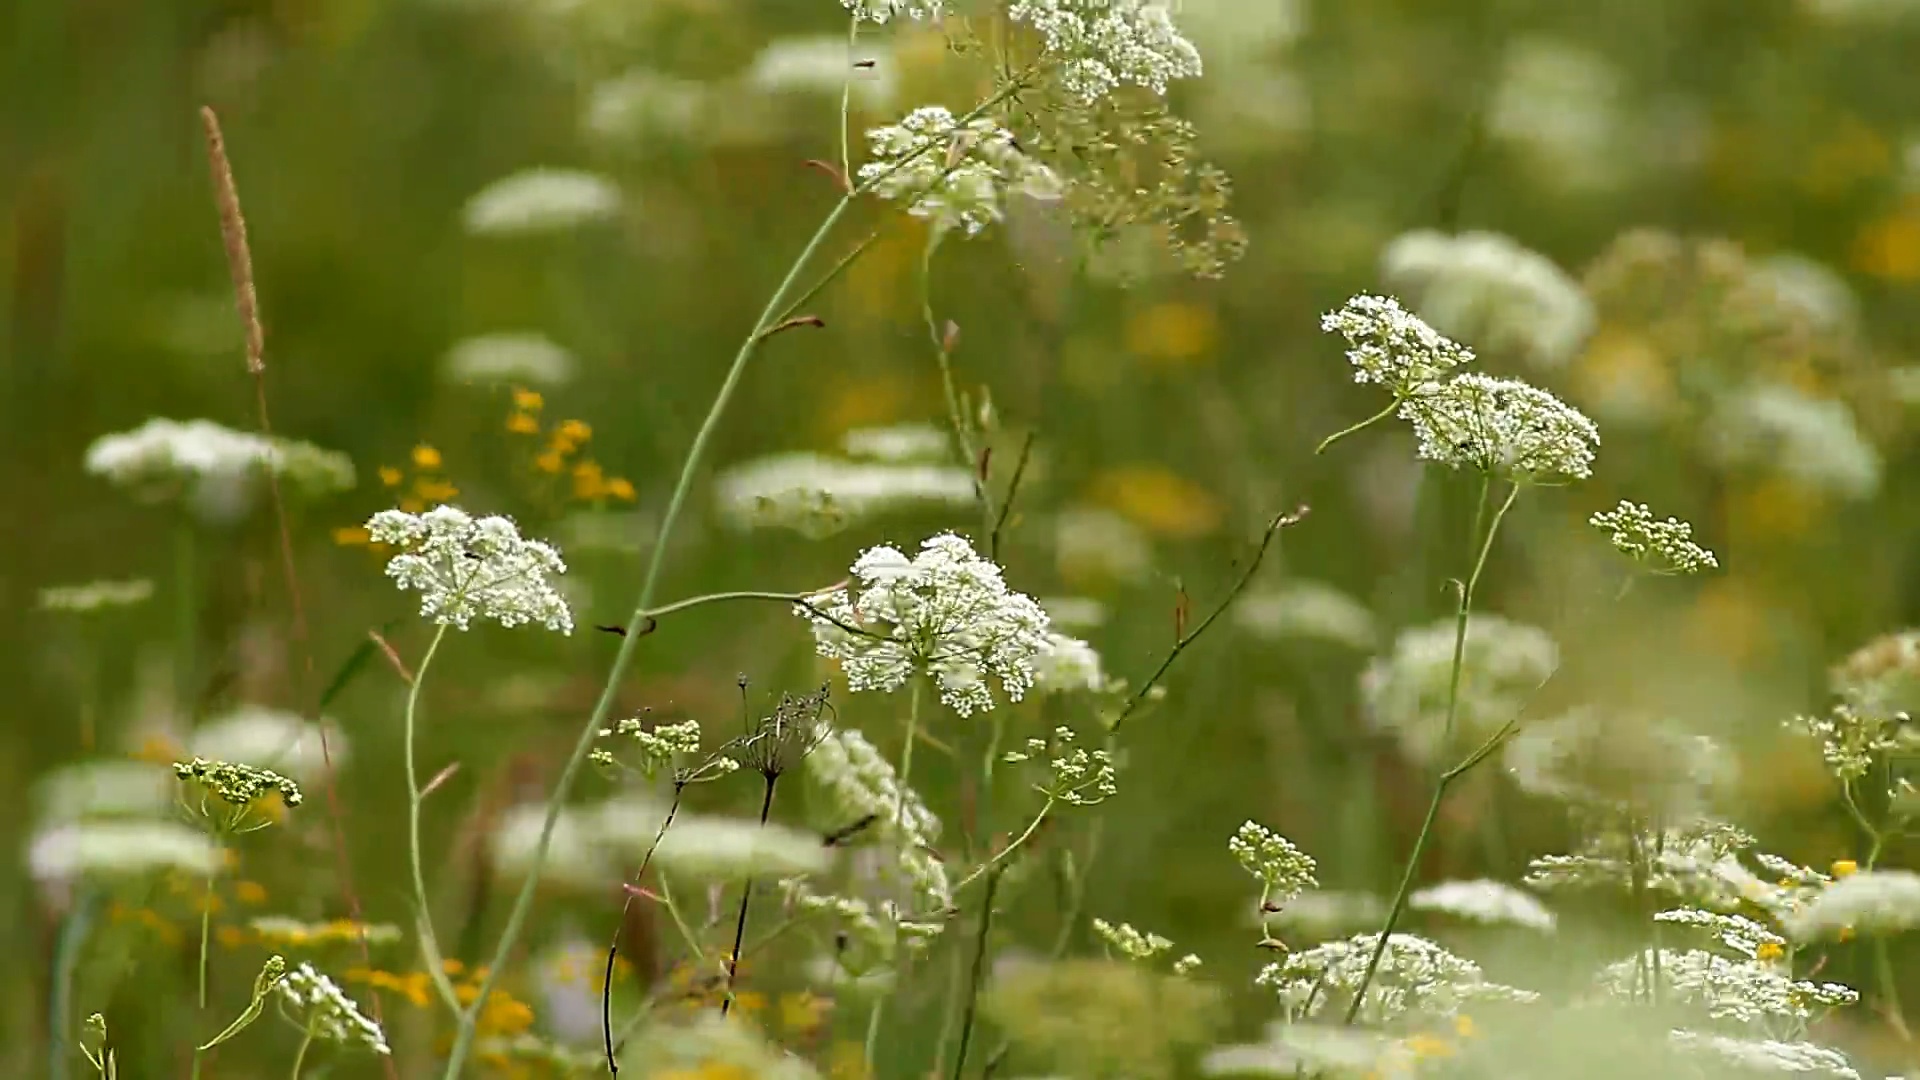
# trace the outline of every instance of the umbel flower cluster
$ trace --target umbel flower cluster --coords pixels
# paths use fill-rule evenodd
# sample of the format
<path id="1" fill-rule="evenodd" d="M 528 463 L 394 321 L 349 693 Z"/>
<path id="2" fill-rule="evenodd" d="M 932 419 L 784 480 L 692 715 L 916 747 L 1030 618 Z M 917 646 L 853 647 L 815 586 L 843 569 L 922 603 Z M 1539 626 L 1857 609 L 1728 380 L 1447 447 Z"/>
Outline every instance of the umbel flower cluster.
<path id="1" fill-rule="evenodd" d="M 297 1026 L 312 1031 L 318 1039 L 366 1049 L 381 1055 L 391 1054 L 380 1026 L 360 1012 L 356 1003 L 329 977 L 315 970 L 310 964 L 301 963 L 276 984 L 282 1010 Z"/>
<path id="2" fill-rule="evenodd" d="M 272 793 L 278 792 L 287 808 L 297 807 L 303 802 L 303 794 L 295 781 L 274 771 L 245 764 L 209 760 L 197 757 L 187 762 L 176 762 L 173 767 L 177 778 L 184 782 L 197 783 L 222 800 L 236 807 L 247 807 Z"/>
<path id="3" fill-rule="evenodd" d="M 877 128 L 867 133 L 874 159 L 859 169 L 859 181 L 872 184 L 876 196 L 905 203 L 909 214 L 930 221 L 938 233 L 957 228 L 971 236 L 1003 218 L 1002 194 L 1013 190 L 1038 198 L 1058 197 L 1061 184 L 1052 170 L 1020 150 L 1012 134 L 991 118 L 983 116 L 960 122 L 944 107 L 930 106 L 914 110 L 898 124 Z"/>
<path id="4" fill-rule="evenodd" d="M 962 716 L 991 709 L 995 702 L 988 680 L 997 680 L 1008 697 L 1017 702 L 1034 683 L 1036 658 L 1046 646 L 1047 616 L 1036 600 L 1007 588 L 998 566 L 978 555 L 966 539 L 947 532 L 926 540 L 913 558 L 888 545 L 868 549 L 851 567 L 855 585 L 813 597 L 809 605 L 796 606 L 796 613 L 810 620 L 820 655 L 841 661 L 851 690 L 895 691 L 917 676 L 927 676 L 937 685 L 942 701 Z"/>
<path id="5" fill-rule="evenodd" d="M 1692 525 L 1676 518 L 1656 519 L 1646 505 L 1622 500 L 1615 510 L 1595 513 L 1590 519 L 1590 524 L 1609 533 L 1613 546 L 1624 554 L 1646 566 L 1651 572 L 1665 574 L 1688 574 L 1719 567 L 1715 555 L 1692 540 Z"/>
<path id="6" fill-rule="evenodd" d="M 1453 370 L 1474 360 L 1471 351 L 1451 341 L 1390 298 L 1360 295 L 1323 319 L 1323 329 L 1346 338 L 1357 382 L 1378 384 L 1394 395 L 1391 410 L 1415 429 L 1421 458 L 1455 468 L 1466 468 L 1518 482 L 1558 482 L 1589 477 L 1600 437 L 1591 419 L 1549 393 L 1521 381 Z"/>
<path id="7" fill-rule="evenodd" d="M 1175 27 L 1169 6 L 1159 0 L 1018 0 L 1008 9 L 1008 19 L 1029 26 L 1042 36 L 1047 50 L 1064 61 L 1060 80 L 1066 88 L 1088 100 L 1102 98 L 1125 84 L 1139 87 L 1164 96 L 1171 81 L 1198 77 L 1203 71 L 1199 51 Z"/>
<path id="8" fill-rule="evenodd" d="M 500 515 L 475 518 L 454 506 L 440 506 L 417 515 L 391 509 L 377 513 L 366 524 L 371 541 L 400 548 L 387 564 L 386 573 L 399 587 L 421 593 L 421 616 L 439 625 L 468 629 L 473 619 L 491 620 L 510 627 L 536 622 L 551 630 L 572 633 L 572 617 L 566 601 L 548 581 L 549 575 L 563 574 L 567 569 L 558 552 L 545 542 L 523 538 L 513 521 Z"/>

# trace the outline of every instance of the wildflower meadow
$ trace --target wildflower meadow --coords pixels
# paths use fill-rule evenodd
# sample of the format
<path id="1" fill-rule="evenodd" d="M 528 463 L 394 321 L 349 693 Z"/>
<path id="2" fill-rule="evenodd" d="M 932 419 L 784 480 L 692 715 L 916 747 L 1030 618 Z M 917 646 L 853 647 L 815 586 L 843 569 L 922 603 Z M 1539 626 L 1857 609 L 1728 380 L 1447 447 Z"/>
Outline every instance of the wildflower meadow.
<path id="1" fill-rule="evenodd" d="M 1920 1071 L 1920 487 L 1911 471 L 1920 385 L 1920 4 L 1910 0 L 1629 0 L 1591 7 L 1493 0 L 382 0 L 134 5 L 101 19 L 69 0 L 15 0 L 0 155 L 0 307 L 11 520 L 1 544 L 13 873 L 0 875 L 11 963 L 0 981 L 0 1075 L 65 1080 L 634 1076 L 643 1080 L 1903 1077 Z"/>

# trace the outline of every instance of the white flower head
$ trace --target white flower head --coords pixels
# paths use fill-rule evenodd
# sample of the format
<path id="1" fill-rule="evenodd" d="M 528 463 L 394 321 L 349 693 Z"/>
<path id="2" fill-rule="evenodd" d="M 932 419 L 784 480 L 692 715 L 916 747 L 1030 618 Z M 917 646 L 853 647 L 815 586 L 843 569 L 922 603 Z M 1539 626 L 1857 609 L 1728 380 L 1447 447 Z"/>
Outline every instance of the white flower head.
<path id="1" fill-rule="evenodd" d="M 134 606 L 149 600 L 155 591 L 151 579 L 133 579 L 121 581 L 100 580 L 78 585 L 44 587 L 39 593 L 38 604 L 40 610 L 88 613 Z"/>
<path id="2" fill-rule="evenodd" d="M 1785 727 L 1820 740 L 1824 762 L 1835 777 L 1845 782 L 1859 779 L 1870 771 L 1877 760 L 1896 753 L 1911 752 L 1920 746 L 1920 734 L 1908 714 L 1841 702 L 1835 704 L 1822 716 L 1799 716 L 1787 722 Z"/>
<path id="3" fill-rule="evenodd" d="M 549 629 L 571 634 L 572 618 L 566 601 L 547 579 L 567 571 L 558 551 L 544 542 L 522 538 L 513 521 L 500 515 L 476 519 L 456 507 L 440 506 L 418 515 L 390 509 L 375 514 L 367 524 L 371 540 L 401 548 L 387 563 L 386 573 L 401 589 L 421 592 L 421 616 L 439 624 L 468 629 L 473 619 L 494 620 L 507 627 L 537 622 Z"/>
<path id="4" fill-rule="evenodd" d="M 1048 630 L 1035 660 L 1034 687 L 1042 693 L 1061 693 L 1084 692 L 1098 694 L 1108 691 L 1113 685 L 1104 672 L 1101 658 L 1097 651 L 1085 641 Z"/>
<path id="5" fill-rule="evenodd" d="M 336 770 L 346 762 L 349 751 L 347 740 L 336 724 L 324 718 L 321 723 L 327 725 L 324 749 L 321 728 L 295 713 L 258 705 L 242 705 L 195 728 L 187 737 L 184 745 L 189 754 L 216 760 L 239 761 L 284 772 L 298 781 L 313 783 L 324 778 L 329 757 Z"/>
<path id="6" fill-rule="evenodd" d="M 555 822 L 543 868 L 543 880 L 584 890 L 604 890 L 610 882 L 619 880 L 620 871 L 614 867 L 603 842 L 602 821 L 595 813 L 574 808 L 564 808 Z M 495 872 L 503 880 L 517 880 L 531 868 L 545 821 L 545 803 L 522 803 L 506 810 L 495 825 L 491 839 Z"/>
<path id="7" fill-rule="evenodd" d="M 1838 1051 L 1811 1043 L 1737 1037 L 1675 1029 L 1670 1036 L 1670 1043 L 1677 1049 L 1739 1070 L 1740 1074 L 1771 1073 L 1809 1074 L 1834 1080 L 1860 1080 L 1860 1075 L 1851 1065 L 1846 1056 Z"/>
<path id="8" fill-rule="evenodd" d="M 1532 895 L 1504 882 L 1483 879 L 1470 881 L 1450 881 L 1423 888 L 1413 893 L 1409 900 L 1409 907 L 1414 910 L 1438 912 L 1489 925 L 1508 925 L 1549 932 L 1556 927 L 1556 916 Z"/>
<path id="9" fill-rule="evenodd" d="M 910 112 L 900 123 L 873 129 L 867 133 L 873 160 L 859 167 L 857 179 L 881 199 L 904 202 L 910 215 L 928 220 L 939 233 L 956 228 L 971 236 L 1002 219 L 1004 194 L 1018 190 L 1035 197 L 1051 198 L 1059 194 L 1060 182 L 1051 170 L 1022 151 L 1010 132 L 989 117 L 977 117 L 962 124 L 947 108 L 929 105 Z"/>
<path id="10" fill-rule="evenodd" d="M 176 421 L 156 417 L 133 431 L 102 436 L 91 444 L 85 458 L 86 469 L 148 502 L 180 498 L 202 519 L 228 523 L 243 516 L 263 490 L 270 471 L 302 495 L 319 496 L 352 489 L 356 477 L 350 457 L 303 442 L 236 431 L 208 420 Z"/>
<path id="11" fill-rule="evenodd" d="M 907 19 L 938 19 L 941 15 L 945 0 L 842 0 L 843 6 L 852 13 L 854 18 L 883 25 L 895 17 Z"/>
<path id="12" fill-rule="evenodd" d="M 1920 927 L 1920 874 L 1902 870 L 1861 870 L 1831 883 L 1805 906 L 1786 917 L 1786 928 L 1795 939 L 1804 941 L 1837 935 L 1842 931 L 1889 934 Z"/>
<path id="13" fill-rule="evenodd" d="M 843 448 L 850 457 L 896 464 L 907 463 L 945 462 L 953 456 L 951 434 L 945 429 L 922 423 L 904 423 L 890 426 L 850 430 L 843 438 Z"/>
<path id="14" fill-rule="evenodd" d="M 1666 1000 L 1698 1009 L 1711 1019 L 1752 1024 L 1772 1021 L 1807 1022 L 1824 1010 L 1858 1001 L 1858 992 L 1844 985 L 1796 980 L 1775 965 L 1742 959 L 1736 960 L 1706 951 L 1661 949 L 1653 970 L 1658 971 Z M 1600 988 L 1610 994 L 1632 1001 L 1644 996 L 1648 974 L 1645 954 L 1638 954 L 1606 966 L 1597 977 Z"/>
<path id="15" fill-rule="evenodd" d="M 896 66 L 876 53 L 884 50 L 884 43 L 861 42 L 858 54 L 851 52 L 845 35 L 830 34 L 776 39 L 760 50 L 745 75 L 749 84 L 768 93 L 821 94 L 837 98 L 845 87 L 860 102 L 871 108 L 890 102 L 898 79 Z M 855 67 L 856 62 L 869 62 L 865 67 Z"/>
<path id="16" fill-rule="evenodd" d="M 1032 598 L 1007 588 L 999 567 L 977 555 L 966 539 L 947 532 L 928 539 L 913 559 L 887 545 L 869 549 L 853 565 L 854 590 L 842 588 L 813 598 L 812 603 L 826 618 L 801 605 L 795 612 L 812 622 L 818 652 L 842 663 L 851 690 L 895 691 L 918 672 L 932 678 L 945 704 L 963 716 L 995 706 L 988 679 L 997 679 L 1006 695 L 1017 702 L 1034 683 L 1036 659 L 1046 645 L 1047 615 Z"/>
<path id="17" fill-rule="evenodd" d="M 1622 500 L 1613 511 L 1597 512 L 1588 520 L 1591 525 L 1609 533 L 1613 547 L 1657 573 L 1668 574 L 1688 574 L 1719 567 L 1715 555 L 1692 540 L 1692 525 L 1676 518 L 1655 519 L 1647 505 Z"/>
<path id="18" fill-rule="evenodd" d="M 1049 776 L 1047 781 L 1035 785 L 1043 794 L 1071 805 L 1093 806 L 1117 794 L 1117 774 L 1109 752 L 1103 749 L 1090 751 L 1074 745 L 1076 735 L 1069 726 L 1056 726 L 1051 740 L 1038 737 L 1027 739 L 1026 750 L 1006 752 L 1002 760 L 1012 765 L 1032 761 L 1045 765 Z"/>
<path id="19" fill-rule="evenodd" d="M 461 340 L 450 349 L 443 362 L 443 374 L 451 381 L 461 383 L 518 383 L 552 387 L 571 382 L 577 362 L 571 352 L 543 334 L 527 331 L 482 334 Z"/>
<path id="20" fill-rule="evenodd" d="M 1657 922 L 1695 927 L 1712 935 L 1726 948 L 1749 960 L 1763 960 L 1777 958 L 1784 950 L 1786 940 L 1765 926 L 1743 915 L 1708 911 L 1697 908 L 1678 908 L 1657 913 L 1654 917 Z"/>
<path id="21" fill-rule="evenodd" d="M 1533 1001 L 1536 994 L 1486 980 L 1477 964 L 1457 956 L 1432 941 L 1410 934 L 1396 933 L 1390 936 L 1373 980 L 1367 986 L 1358 1018 L 1373 1025 L 1402 1018 L 1429 1019 L 1453 1017 L 1464 1007 L 1478 1001 Z M 1285 960 L 1266 966 L 1255 982 L 1276 992 L 1289 1018 L 1316 1017 L 1330 1008 L 1345 1010 L 1364 979 L 1380 936 L 1369 932 L 1290 954 Z"/>
<path id="22" fill-rule="evenodd" d="M 623 206 L 619 186 L 602 175 L 573 169 L 530 168 L 496 180 L 468 199 L 462 214 L 467 232 L 477 235 L 520 235 L 562 231 L 589 223 L 614 218 Z"/>
<path id="23" fill-rule="evenodd" d="M 131 759 L 106 758 L 82 761 L 62 766 L 42 775 L 33 787 L 38 821 L 46 826 L 112 817 L 149 818 L 164 815 L 174 803 L 176 792 L 174 777 L 166 765 Z"/>
<path id="24" fill-rule="evenodd" d="M 1315 860 L 1282 835 L 1249 819 L 1242 824 L 1228 843 L 1229 851 L 1247 872 L 1261 882 L 1269 902 L 1278 905 L 1284 904 L 1317 885 Z"/>
<path id="25" fill-rule="evenodd" d="M 1322 330 L 1341 335 L 1348 342 L 1347 358 L 1354 369 L 1354 382 L 1377 384 L 1400 399 L 1446 377 L 1453 369 L 1473 362 L 1473 352 L 1445 336 L 1390 297 L 1360 295 L 1349 299 L 1341 309 L 1323 316 Z"/>
<path id="26" fill-rule="evenodd" d="M 1252 590 L 1233 605 L 1232 616 L 1236 624 L 1253 636 L 1269 641 L 1316 640 L 1369 651 L 1377 644 L 1378 634 L 1373 613 L 1365 604 L 1328 583 L 1304 579 L 1290 579 L 1271 589 Z"/>
<path id="27" fill-rule="evenodd" d="M 1411 756 L 1426 761 L 1445 749 L 1445 726 L 1456 621 L 1447 619 L 1422 627 L 1409 628 L 1400 634 L 1390 655 L 1373 659 L 1362 675 L 1360 687 L 1369 720 L 1376 728 L 1397 735 Z M 1530 696 L 1556 669 L 1559 657 L 1556 643 L 1545 631 L 1491 614 L 1472 618 L 1466 631 L 1454 737 L 1476 747 L 1518 714 Z"/>
<path id="28" fill-rule="evenodd" d="M 1470 232 L 1451 237 L 1431 230 L 1420 230 L 1397 237 L 1382 253 L 1383 278 L 1403 293 L 1426 321 L 1452 337 L 1474 340 L 1485 350 L 1520 355 L 1537 368 L 1548 370 L 1564 367 L 1590 335 L 1596 322 L 1592 303 L 1575 281 L 1549 259 L 1495 232 Z"/>
<path id="29" fill-rule="evenodd" d="M 222 866 L 220 849 L 201 831 L 176 822 L 141 820 L 98 820 L 61 825 L 39 832 L 32 840 L 27 860 L 34 879 L 41 882 L 66 882 L 82 876 L 115 877 L 139 877 L 175 870 L 200 879 Z"/>
<path id="30" fill-rule="evenodd" d="M 1419 457 L 1455 468 L 1465 467 L 1520 482 L 1551 482 L 1589 477 L 1600 436 L 1591 419 L 1550 393 L 1517 380 L 1467 373 L 1425 388 L 1403 401 L 1397 415 L 1411 423 L 1420 441 Z"/>
<path id="31" fill-rule="evenodd" d="M 1203 64 L 1197 48 L 1175 26 L 1170 5 L 1163 0 L 1016 0 L 1006 14 L 1011 21 L 1029 26 L 1043 37 L 1046 53 L 1062 63 L 1061 82 L 1070 91 L 1089 101 L 1107 96 L 1122 86 L 1136 86 L 1164 96 L 1171 81 L 1199 77 Z"/>
<path id="32" fill-rule="evenodd" d="M 857 729 L 839 729 L 826 735 L 805 760 L 806 772 L 826 791 L 845 823 L 871 819 L 878 834 L 901 852 L 898 866 L 916 893 L 922 910 L 946 908 L 952 901 L 945 866 L 933 852 L 940 835 L 941 823 L 913 789 L 902 789 L 895 769 Z"/>
<path id="33" fill-rule="evenodd" d="M 718 512 L 731 527 L 743 530 L 761 527 L 787 528 L 816 539 L 831 535 L 855 520 L 916 507 L 969 505 L 975 498 L 974 478 L 964 468 L 927 461 L 849 461 L 806 452 L 767 456 L 724 470 L 714 483 Z"/>
<path id="34" fill-rule="evenodd" d="M 379 1025 L 361 1013 L 356 1003 L 332 980 L 306 963 L 301 963 L 275 985 L 283 1010 L 300 1025 L 310 1027 L 316 1038 L 366 1049 L 382 1056 L 391 1052 Z"/>
<path id="35" fill-rule="evenodd" d="M 786 877 L 816 873 L 826 869 L 832 849 L 822 846 L 819 836 L 772 823 L 711 817 L 681 816 L 662 834 L 654 859 L 677 879 L 681 877 L 704 882 L 739 881 L 761 876 Z"/>
<path id="36" fill-rule="evenodd" d="M 1707 447 L 1721 466 L 1753 466 L 1768 469 L 1814 490 L 1832 492 L 1851 499 L 1867 498 L 1879 489 L 1883 471 L 1882 456 L 1859 430 L 1853 410 L 1843 401 L 1812 398 L 1789 386 L 1761 384 L 1725 399 L 1709 421 Z"/>

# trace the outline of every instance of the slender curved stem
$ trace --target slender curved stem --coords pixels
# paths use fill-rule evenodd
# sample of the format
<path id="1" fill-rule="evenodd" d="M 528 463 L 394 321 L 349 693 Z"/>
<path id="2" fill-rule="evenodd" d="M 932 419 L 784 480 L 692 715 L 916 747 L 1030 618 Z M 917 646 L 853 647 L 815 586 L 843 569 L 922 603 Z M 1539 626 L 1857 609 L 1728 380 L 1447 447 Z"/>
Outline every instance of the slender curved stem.
<path id="1" fill-rule="evenodd" d="M 721 1017 L 725 1017 L 732 1007 L 738 967 L 744 941 L 754 880 L 749 876 L 743 885 L 737 917 L 734 941 L 727 965 L 725 988 L 721 1006 Z M 777 773 L 768 773 L 765 778 L 765 787 L 759 825 L 763 831 L 769 817 L 777 779 Z"/>
<path id="2" fill-rule="evenodd" d="M 920 271 L 920 294 L 923 319 L 930 341 L 935 351 L 950 422 L 972 478 L 976 499 L 981 505 L 985 521 L 990 525 L 997 519 L 991 496 L 980 471 L 981 462 L 970 424 L 962 409 L 951 366 L 950 344 L 939 328 L 932 306 L 931 289 L 932 262 L 943 234 L 936 230 L 930 235 L 922 257 Z"/>
<path id="3" fill-rule="evenodd" d="M 1397 398 L 1383 409 L 1367 419 L 1336 432 L 1322 440 L 1316 447 L 1315 455 L 1322 453 L 1340 439 L 1358 432 L 1390 416 L 1402 402 Z"/>
<path id="4" fill-rule="evenodd" d="M 822 221 L 774 291 L 737 352 L 690 447 L 659 525 L 634 607 L 633 624 L 642 624 L 656 594 L 671 538 L 714 435 L 752 357 L 774 317 L 825 240 L 855 200 L 935 147 L 930 142 L 844 194 Z M 610 714 L 619 687 L 634 658 L 641 635 L 631 633 L 622 639 L 599 697 L 548 800 L 547 809 L 528 870 L 474 1000 L 461 1016 L 442 1077 L 450 1080 L 459 1077 L 473 1046 L 479 1012 L 523 931 L 551 845 L 561 808 L 591 749 L 594 738 Z M 1029 71 L 968 112 L 962 123 L 981 115 L 1026 87 Z"/>
<path id="5" fill-rule="evenodd" d="M 977 1003 L 994 911 L 993 903 L 1001 875 L 996 871 L 988 877 L 971 966 L 969 982 L 955 1063 L 951 1074 L 952 1080 L 961 1080 L 968 1053 L 976 1015 Z"/>
<path id="6" fill-rule="evenodd" d="M 919 717 L 922 689 L 922 678 L 916 677 L 909 681 L 909 709 L 905 740 L 897 773 L 898 796 L 893 814 L 893 825 L 899 830 L 904 824 L 907 795 L 909 791 L 914 745 L 918 737 Z M 879 1033 L 887 997 L 876 997 L 869 1019 L 863 1050 L 866 1075 L 873 1075 Z M 899 919 L 904 916 L 896 915 L 894 927 L 894 956 L 899 957 L 901 935 Z"/>
<path id="7" fill-rule="evenodd" d="M 290 1080 L 298 1080 L 308 1051 L 315 1038 L 318 1017 L 316 1013 L 309 1021 L 305 1033 L 294 1058 L 290 1075 Z"/>
<path id="8" fill-rule="evenodd" d="M 206 879 L 206 885 L 201 914 L 197 971 L 198 975 L 198 1008 L 203 1015 L 207 1006 L 208 946 L 211 913 L 214 897 L 214 869 L 209 869 Z M 202 1049 L 196 1046 L 192 1056 L 190 1074 L 193 1080 L 199 1080 L 202 1064 Z M 218 854 L 224 855 L 223 848 Z"/>
<path id="9" fill-rule="evenodd" d="M 1018 849 L 1034 835 L 1058 800 L 1053 796 L 1049 795 L 1046 803 L 1021 834 L 1008 845 L 953 886 L 953 892 L 957 893 L 992 870 Z"/>
<path id="10" fill-rule="evenodd" d="M 418 774 L 415 748 L 419 700 L 428 670 L 449 628 L 443 624 L 438 626 L 410 684 L 404 718 L 404 751 L 409 800 L 409 853 L 412 889 L 421 933 L 433 943 L 429 951 L 430 956 L 440 956 L 424 877 L 421 827 L 423 796 Z M 443 1001 L 458 1016 L 463 1010 L 444 971 L 438 964 L 429 963 L 430 975 Z"/>
<path id="11" fill-rule="evenodd" d="M 1345 1025 L 1354 1024 L 1396 926 L 1404 913 L 1414 879 L 1448 789 L 1452 782 L 1489 754 L 1512 725 L 1511 720 L 1492 738 L 1457 764 L 1443 771 L 1437 779 L 1426 815 L 1409 856 L 1384 925 L 1378 935 L 1366 969 L 1342 1020 Z M 1516 499 L 1519 489 L 1516 483 L 1493 514 L 1469 576 L 1460 589 L 1443 748 L 1447 746 L 1456 724 L 1465 643 L 1473 599 L 1502 521 Z M 1475 524 L 1485 515 L 1491 484 L 1490 480 L 1482 484 Z"/>
<path id="12" fill-rule="evenodd" d="M 847 68 L 843 75 L 843 81 L 838 130 L 841 172 L 844 182 L 851 186 L 852 182 L 850 142 L 851 90 L 855 60 L 853 54 L 857 44 L 861 20 L 856 12 L 849 20 Z"/>
<path id="13" fill-rule="evenodd" d="M 609 944 L 602 989 L 602 1024 L 609 1075 L 617 1075 L 618 1069 L 611 1018 L 611 985 L 614 977 L 618 946 L 635 894 L 627 889 L 623 904 L 620 921 Z M 667 813 L 633 877 L 635 885 L 642 881 L 653 856 L 673 821 L 681 804 L 686 786 L 686 782 L 675 782 L 674 796 Z"/>

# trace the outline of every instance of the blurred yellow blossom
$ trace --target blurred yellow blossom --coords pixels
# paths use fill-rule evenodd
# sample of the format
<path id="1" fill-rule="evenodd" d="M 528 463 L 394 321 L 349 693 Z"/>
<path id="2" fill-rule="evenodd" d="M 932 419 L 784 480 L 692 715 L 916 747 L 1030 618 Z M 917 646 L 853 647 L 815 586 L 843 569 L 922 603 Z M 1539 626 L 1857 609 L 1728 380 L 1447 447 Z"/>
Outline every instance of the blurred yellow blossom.
<path id="1" fill-rule="evenodd" d="M 858 428 L 882 426 L 901 419 L 913 394 L 908 381 L 898 373 L 889 372 L 881 375 L 839 381 L 829 389 L 818 412 L 822 435 L 838 440 L 844 432 Z"/>
<path id="2" fill-rule="evenodd" d="M 397 487 L 403 482 L 404 474 L 400 469 L 389 466 L 381 466 L 378 470 L 378 474 L 383 485 L 389 487 Z"/>
<path id="3" fill-rule="evenodd" d="M 512 391 L 512 397 L 514 408 L 521 411 L 531 413 L 538 412 L 543 408 L 544 402 L 542 395 L 536 391 L 516 386 Z"/>
<path id="4" fill-rule="evenodd" d="M 1112 468 L 1095 476 L 1089 493 L 1093 500 L 1115 511 L 1154 535 L 1176 539 L 1192 539 L 1208 535 L 1219 528 L 1224 515 L 1219 500 L 1192 482 L 1181 477 L 1163 466 L 1147 464 Z"/>
<path id="5" fill-rule="evenodd" d="M 1856 861 L 1849 859 L 1842 859 L 1834 862 L 1831 867 L 1831 876 L 1837 879 L 1850 876 L 1858 872 L 1858 865 Z"/>
<path id="6" fill-rule="evenodd" d="M 1733 535 L 1745 539 L 1776 540 L 1794 538 L 1805 534 L 1824 518 L 1822 494 L 1785 477 L 1771 477 L 1729 494 L 1727 513 L 1729 530 Z"/>
<path id="7" fill-rule="evenodd" d="M 514 412 L 509 415 L 505 428 L 512 434 L 531 435 L 538 434 L 540 429 L 538 418 L 530 413 L 520 412 Z"/>
<path id="8" fill-rule="evenodd" d="M 1853 115 L 1838 118 L 1828 129 L 1829 134 L 1808 153 L 1797 181 L 1800 187 L 1813 196 L 1831 198 L 1845 194 L 1865 181 L 1885 176 L 1893 169 L 1894 151 L 1887 138 Z"/>
<path id="9" fill-rule="evenodd" d="M 1855 237 L 1851 254 L 1851 266 L 1859 272 L 1895 281 L 1912 281 L 1920 278 L 1920 206 L 1911 198 L 1899 208 L 1866 224 Z"/>
<path id="10" fill-rule="evenodd" d="M 411 454 L 411 459 L 415 467 L 423 471 L 438 470 L 442 465 L 442 458 L 440 452 L 429 444 L 420 444 L 415 447 Z"/>
<path id="11" fill-rule="evenodd" d="M 1209 360 L 1218 343 L 1219 323 L 1214 309 L 1193 303 L 1176 301 L 1155 304 L 1134 313 L 1125 326 L 1125 341 L 1127 349 L 1152 367 L 1179 368 Z"/>

